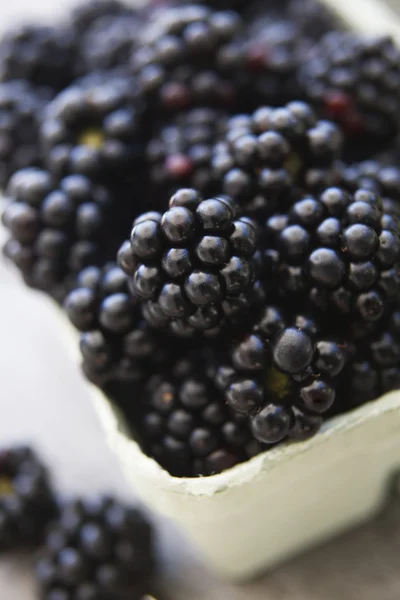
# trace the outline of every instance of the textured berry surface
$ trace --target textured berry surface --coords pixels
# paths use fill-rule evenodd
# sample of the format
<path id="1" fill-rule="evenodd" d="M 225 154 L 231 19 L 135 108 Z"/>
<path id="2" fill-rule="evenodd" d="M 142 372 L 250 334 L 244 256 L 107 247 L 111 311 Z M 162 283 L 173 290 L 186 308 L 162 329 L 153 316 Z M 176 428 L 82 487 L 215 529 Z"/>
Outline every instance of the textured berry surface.
<path id="1" fill-rule="evenodd" d="M 145 385 L 143 396 L 143 410 L 140 427 L 144 449 L 173 475 L 190 477 L 216 474 L 253 456 L 261 451 L 261 447 L 254 438 L 246 418 L 236 413 L 225 405 L 222 394 L 215 386 L 207 374 L 206 364 L 202 358 L 201 351 L 196 350 L 191 355 L 176 361 L 168 372 L 162 371 L 153 374 Z"/>
<path id="2" fill-rule="evenodd" d="M 141 300 L 144 316 L 151 326 L 165 327 L 179 335 L 193 335 L 197 332 L 212 332 L 221 328 L 226 317 L 237 317 L 243 310 L 247 311 L 250 303 L 257 294 L 255 287 L 257 268 L 255 257 L 257 241 L 257 227 L 250 219 L 236 219 L 236 205 L 226 196 L 204 200 L 196 190 L 182 188 L 170 199 L 169 210 L 163 213 L 151 213 L 137 219 L 132 230 L 130 240 L 132 258 L 136 264 L 134 271 L 128 273 L 132 278 L 132 287 L 135 295 Z"/>
<path id="3" fill-rule="evenodd" d="M 264 218 L 275 212 L 281 205 L 284 209 L 298 196 L 309 176 L 309 172 L 315 168 L 329 169 L 333 165 L 341 147 L 341 136 L 339 130 L 331 122 L 318 120 L 310 106 L 302 102 L 292 102 L 281 108 L 261 107 L 251 115 L 241 115 L 233 117 L 228 123 L 225 137 L 214 149 L 213 164 L 215 177 L 221 181 L 224 192 L 236 200 L 244 214 Z"/>
<path id="4" fill-rule="evenodd" d="M 352 33 L 329 32 L 311 51 L 299 72 L 300 82 L 309 98 L 319 104 L 326 115 L 340 123 L 344 130 L 350 156 L 358 153 L 365 157 L 365 153 L 371 153 L 370 147 L 388 144 L 398 133 L 399 126 L 398 116 L 400 105 L 400 51 L 389 38 L 363 39 Z"/>
<path id="5" fill-rule="evenodd" d="M 109 496 L 93 500 L 75 500 L 67 502 L 61 507 L 59 519 L 52 524 L 47 533 L 43 549 L 36 562 L 35 572 L 43 596 L 46 600 L 72 597 L 85 599 L 108 600 L 139 600 L 148 589 L 149 581 L 154 567 L 153 538 L 150 525 L 141 513 L 136 509 L 128 507 Z"/>
<path id="6" fill-rule="evenodd" d="M 7 205 L 3 214 L 3 221 L 10 234 L 5 250 L 6 255 L 19 269 L 28 285 L 46 291 L 61 300 L 77 273 L 86 266 L 100 263 L 106 258 L 109 235 L 107 228 L 107 216 L 113 201 L 109 190 L 94 183 L 88 178 L 81 175 L 72 175 L 65 177 L 56 185 L 49 172 L 36 168 L 27 168 L 15 173 L 9 183 L 6 194 Z"/>
<path id="7" fill-rule="evenodd" d="M 140 94 L 133 80 L 129 77 L 112 77 L 112 86 L 108 85 L 106 75 L 103 80 L 84 85 L 75 83 L 60 93 L 48 107 L 42 120 L 41 133 L 41 140 L 45 162 L 51 172 L 57 177 L 71 173 L 78 173 L 94 177 L 104 181 L 118 177 L 130 178 L 133 186 L 137 175 L 135 167 L 140 161 L 143 151 L 142 126 L 142 104 Z"/>
<path id="8" fill-rule="evenodd" d="M 0 449 L 0 551 L 36 546 L 41 542 L 47 524 L 56 514 L 56 505 L 46 469 L 32 450 L 28 447 L 12 447 Z"/>
<path id="9" fill-rule="evenodd" d="M 40 165 L 40 152 L 38 140 L 40 114 L 51 97 L 51 93 L 46 88 L 36 88 L 24 80 L 17 80 L 0 84 L 0 187 L 4 188 L 14 172 L 25 167 L 36 165 Z"/>

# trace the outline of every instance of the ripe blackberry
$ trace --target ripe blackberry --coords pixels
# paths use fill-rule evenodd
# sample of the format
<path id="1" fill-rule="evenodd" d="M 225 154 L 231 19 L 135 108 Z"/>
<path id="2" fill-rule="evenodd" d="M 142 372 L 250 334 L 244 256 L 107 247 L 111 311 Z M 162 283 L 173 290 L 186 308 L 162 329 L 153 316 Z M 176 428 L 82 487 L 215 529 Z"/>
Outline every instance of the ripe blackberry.
<path id="1" fill-rule="evenodd" d="M 377 398 L 383 394 L 391 391 L 400 389 L 400 309 L 398 305 L 392 312 L 383 327 L 370 338 L 367 344 L 363 342 L 356 344 L 351 363 L 347 369 L 340 396 L 342 400 L 340 407 L 341 412 L 354 408 Z"/>
<path id="2" fill-rule="evenodd" d="M 300 102 L 292 102 L 281 108 L 262 107 L 251 115 L 239 115 L 228 121 L 227 132 L 223 141 L 215 146 L 213 161 L 214 176 L 223 181 L 223 191 L 237 201 L 244 214 L 254 215 L 260 220 L 273 213 L 278 207 L 283 209 L 292 203 L 307 180 L 309 171 L 320 167 L 328 170 L 333 167 L 335 159 L 341 147 L 341 136 L 336 126 L 327 121 L 319 121 L 308 104 Z"/>
<path id="3" fill-rule="evenodd" d="M 141 87 L 144 91 L 151 105 L 155 106 L 156 110 L 178 111 L 199 106 L 208 106 L 227 107 L 235 103 L 235 87 L 229 79 L 224 79 L 213 67 L 218 65 L 217 57 L 225 45 L 237 34 L 241 27 L 240 17 L 232 11 L 215 11 L 205 6 L 188 4 L 183 6 L 162 8 L 152 14 L 148 26 L 143 28 L 142 35 L 137 50 L 133 53 L 131 62 L 133 71 L 138 76 Z"/>
<path id="4" fill-rule="evenodd" d="M 74 76 L 75 57 L 74 38 L 71 30 L 67 28 L 45 26 L 27 25 L 10 30 L 3 35 L 0 44 L 0 81 L 7 81 L 19 79 L 40 87 L 47 87 L 56 92 L 62 89 L 70 83 Z"/>
<path id="5" fill-rule="evenodd" d="M 372 148 L 376 152 L 379 145 L 385 147 L 394 139 L 399 131 L 398 115 L 400 108 L 400 52 L 389 38 L 363 39 L 352 33 L 331 32 L 324 36 L 319 44 L 312 50 L 299 71 L 299 79 L 307 97 L 318 104 L 325 115 L 339 123 L 346 134 L 347 152 L 352 157 L 369 158 Z"/>
<path id="6" fill-rule="evenodd" d="M 138 509 L 125 506 L 115 499 L 108 497 L 104 497 L 93 501 L 73 500 L 61 507 L 59 519 L 48 529 L 44 547 L 36 561 L 35 570 L 41 593 L 41 597 L 45 600 L 77 598 L 81 599 L 112 600 L 141 599 L 144 592 L 149 591 L 154 564 L 153 534 L 149 523 Z"/>
<path id="7" fill-rule="evenodd" d="M 4 188 L 12 174 L 16 171 L 28 166 L 39 165 L 40 161 L 40 153 L 38 141 L 39 121 L 39 116 L 50 97 L 46 89 L 38 89 L 26 82 L 18 80 L 0 84 L 0 187 Z"/>
<path id="8" fill-rule="evenodd" d="M 255 442 L 246 419 L 232 411 L 226 406 L 223 396 L 208 377 L 206 365 L 202 359 L 200 351 L 196 350 L 191 356 L 179 360 L 167 371 L 156 372 L 146 383 L 142 398 L 142 415 L 139 430 L 144 451 L 154 458 L 173 475 L 191 477 L 218 473 L 234 466 L 261 451 L 261 447 Z"/>
<path id="9" fill-rule="evenodd" d="M 357 316 L 363 322 L 377 322 L 392 305 L 399 292 L 400 283 L 398 269 L 400 256 L 399 221 L 388 212 L 379 196 L 367 190 L 359 189 L 352 195 L 339 188 L 329 188 L 318 197 L 306 197 L 294 204 L 288 215 L 274 216 L 267 221 L 265 238 L 268 255 L 275 253 L 275 262 L 265 261 L 266 274 L 272 288 L 281 293 L 282 298 L 288 297 L 288 293 L 297 295 L 298 301 L 305 300 L 304 306 L 312 305 L 327 315 L 350 316 L 350 322 Z"/>
<path id="10" fill-rule="evenodd" d="M 214 374 L 216 383 L 226 397 L 227 404 L 234 410 L 249 417 L 253 434 L 260 443 L 275 444 L 286 438 L 296 440 L 304 439 L 316 433 L 322 421 L 322 416 L 334 405 L 339 377 L 347 361 L 346 345 L 325 337 L 320 333 L 319 324 L 304 316 L 288 317 L 279 307 L 267 305 L 263 309 L 250 330 L 233 343 L 231 351 Z"/>
<path id="11" fill-rule="evenodd" d="M 142 318 L 128 287 L 128 278 L 115 263 L 110 263 L 102 268 L 90 266 L 80 272 L 77 278 L 75 287 L 65 299 L 64 308 L 72 324 L 81 331 L 80 346 L 82 357 L 82 369 L 87 378 L 96 385 L 103 387 L 116 382 L 134 382 L 140 380 L 156 365 L 164 361 L 166 356 L 166 342 L 159 333 L 151 331 Z"/>
<path id="12" fill-rule="evenodd" d="M 181 189 L 171 198 L 168 212 L 146 214 L 136 220 L 130 236 L 132 268 L 128 268 L 128 273 L 132 278 L 133 293 L 142 301 L 144 315 L 152 327 L 158 325 L 168 327 L 178 335 L 192 335 L 196 332 L 207 333 L 220 328 L 225 318 L 233 318 L 237 312 L 246 314 L 255 293 L 255 282 L 258 266 L 256 261 L 257 239 L 257 228 L 250 219 L 236 219 L 236 207 L 230 199 L 224 196 L 205 200 L 194 189 Z"/>
<path id="13" fill-rule="evenodd" d="M 141 24 L 139 19 L 135 14 L 129 14 L 108 15 L 97 19 L 86 32 L 81 43 L 80 52 L 81 63 L 80 68 L 83 71 L 88 73 L 120 66 L 128 66 L 131 54 L 135 46 Z"/>
<path id="14" fill-rule="evenodd" d="M 21 272 L 26 282 L 33 287 L 57 295 L 59 288 L 63 290 L 80 270 L 88 265 L 100 263 L 114 247 L 108 248 L 109 234 L 107 227 L 107 216 L 113 201 L 110 193 L 106 188 L 97 185 L 83 175 L 69 175 L 56 184 L 47 171 L 32 167 L 21 170 L 14 174 L 10 180 L 6 194 L 7 205 L 3 214 L 3 221 L 10 234 L 5 250 L 6 254 Z"/>
<path id="15" fill-rule="evenodd" d="M 228 77 L 233 79 L 238 89 L 238 102 L 240 110 L 248 112 L 256 110 L 260 106 L 269 105 L 279 107 L 294 98 L 300 98 L 300 89 L 297 81 L 296 74 L 303 54 L 308 45 L 294 22 L 271 19 L 269 13 L 264 17 L 264 5 L 260 16 L 256 13 L 255 17 L 250 23 L 244 35 L 235 39 L 219 51 L 218 64 L 221 71 Z"/>
<path id="16" fill-rule="evenodd" d="M 32 450 L 27 447 L 12 447 L 0 449 L 0 551 L 36 545 L 41 541 L 45 528 L 49 521 L 56 513 L 56 507 L 46 469 Z"/>
<path id="17" fill-rule="evenodd" d="M 226 118 L 225 114 L 209 108 L 201 108 L 177 115 L 175 119 L 163 125 L 147 146 L 147 158 L 149 165 L 151 182 L 157 190 L 167 194 L 171 194 L 181 187 L 193 187 L 206 194 L 212 193 L 215 186 L 211 165 L 213 144 L 218 140 L 224 129 Z"/>
<path id="18" fill-rule="evenodd" d="M 137 179 L 143 153 L 143 139 L 142 104 L 140 95 L 132 79 L 114 76 L 111 85 L 106 79 L 90 85 L 90 81 L 85 85 L 74 84 L 58 95 L 48 107 L 41 128 L 41 137 L 45 162 L 48 169 L 58 177 L 71 173 L 79 173 L 113 183 L 123 180 L 129 181 Z"/>

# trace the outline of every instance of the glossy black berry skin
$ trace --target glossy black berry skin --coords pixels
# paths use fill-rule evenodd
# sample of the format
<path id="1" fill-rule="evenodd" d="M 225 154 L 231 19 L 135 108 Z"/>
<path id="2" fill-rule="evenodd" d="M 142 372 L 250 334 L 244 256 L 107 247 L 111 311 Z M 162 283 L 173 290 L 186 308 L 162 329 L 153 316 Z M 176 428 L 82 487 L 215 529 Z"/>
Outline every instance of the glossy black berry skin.
<path id="1" fill-rule="evenodd" d="M 72 594 L 77 598 L 96 598 L 100 600 L 121 600 L 128 597 L 139 600 L 144 592 L 150 591 L 152 574 L 154 567 L 153 533 L 150 525 L 138 509 L 127 507 L 109 496 L 91 500 L 71 500 L 61 505 L 59 517 L 48 530 L 43 548 L 36 560 L 35 571 L 41 593 L 43 598 L 68 598 Z"/>
<path id="2" fill-rule="evenodd" d="M 265 227 L 266 252 L 269 257 L 273 248 L 277 254 L 276 260 L 265 263 L 267 281 L 271 284 L 271 276 L 275 283 L 271 287 L 281 295 L 281 301 L 285 302 L 285 295 L 294 292 L 305 307 L 313 306 L 315 310 L 332 315 L 361 317 L 366 322 L 377 322 L 394 303 L 399 290 L 399 279 L 397 271 L 400 250 L 399 223 L 396 211 L 397 196 L 383 198 L 369 188 L 376 187 L 382 194 L 388 190 L 371 176 L 370 185 L 364 189 L 358 187 L 352 195 L 343 188 L 327 188 L 319 197 L 307 197 L 295 203 L 288 214 L 274 215 L 267 220 Z M 390 189 L 395 189 L 396 177 L 390 172 Z"/>
<path id="3" fill-rule="evenodd" d="M 214 178 L 211 167 L 211 163 L 214 144 L 218 141 L 225 127 L 226 116 L 223 112 L 208 108 L 200 108 L 177 115 L 173 120 L 163 124 L 160 129 L 147 145 L 147 156 L 150 167 L 150 175 L 152 183 L 156 189 L 168 194 L 172 194 L 178 189 L 184 187 L 191 187 L 197 189 L 204 194 L 212 194 L 217 184 Z"/>
<path id="4" fill-rule="evenodd" d="M 282 107 L 274 108 L 265 106 L 256 110 L 253 114 L 234 117 L 228 121 L 226 134 L 221 142 L 215 146 L 212 163 L 215 177 L 223 182 L 223 191 L 236 200 L 244 214 L 265 218 L 277 211 L 278 207 L 286 208 L 301 196 L 300 190 L 308 179 L 308 172 L 313 169 L 319 167 L 329 170 L 333 168 L 341 146 L 341 136 L 336 126 L 328 121 L 319 121 L 311 106 L 301 102 L 292 102 Z"/>
<path id="5" fill-rule="evenodd" d="M 47 471 L 34 452 L 28 447 L 11 447 L 0 449 L 0 551 L 18 550 L 35 547 L 42 541 L 44 533 L 50 519 L 54 518 L 57 512 L 56 505 Z"/>
<path id="6" fill-rule="evenodd" d="M 159 334 L 151 331 L 141 317 L 136 301 L 130 291 L 126 274 L 114 263 L 109 263 L 103 268 L 90 266 L 82 270 L 76 278 L 75 288 L 68 294 L 64 302 L 64 309 L 71 323 L 81 332 L 80 347 L 82 358 L 82 369 L 85 375 L 92 383 L 103 388 L 116 382 L 136 383 L 148 375 L 154 366 L 163 362 L 167 356 L 165 351 L 167 340 L 162 340 Z"/>
<path id="7" fill-rule="evenodd" d="M 22 80 L 0 83 L 0 186 L 4 189 L 13 173 L 18 170 L 29 166 L 38 165 L 40 161 L 40 152 L 38 138 L 40 116 L 46 104 L 51 98 L 51 94 L 47 88 L 37 88 Z"/>
<path id="8" fill-rule="evenodd" d="M 202 5 L 186 5 L 182 6 L 167 6 L 154 13 L 150 22 L 141 32 L 142 43 L 132 55 L 131 65 L 150 104 L 158 111 L 175 112 L 200 106 L 226 108 L 235 104 L 235 87 L 229 77 L 225 78 L 218 67 L 218 57 L 228 43 L 240 32 L 242 24 L 239 16 L 232 11 L 216 11 Z"/>
<path id="9" fill-rule="evenodd" d="M 35 86 L 49 88 L 55 92 L 59 91 L 69 84 L 74 76 L 74 62 L 75 42 L 72 31 L 67 27 L 54 27 L 42 25 L 24 25 L 7 32 L 2 37 L 0 44 L 0 81 L 23 80 Z"/>
<path id="10" fill-rule="evenodd" d="M 254 455 L 255 447 L 259 453 L 261 449 L 255 441 L 246 418 L 234 412 L 225 405 L 223 395 L 217 389 L 208 375 L 205 363 L 199 348 L 172 364 L 169 372 L 163 371 L 155 373 L 145 384 L 143 396 L 143 414 L 140 427 L 142 444 L 145 451 L 156 459 L 171 475 L 191 477 L 215 474 L 232 467 Z M 253 448 L 250 454 L 250 444 Z"/>
<path id="11" fill-rule="evenodd" d="M 3 221 L 10 234 L 5 250 L 6 254 L 21 272 L 26 282 L 33 287 L 45 291 L 61 300 L 74 280 L 76 274 L 86 266 L 99 264 L 111 250 L 112 246 L 108 250 L 109 238 L 107 227 L 107 218 L 114 199 L 106 188 L 93 183 L 88 177 L 80 175 L 71 175 L 64 178 L 57 184 L 48 172 L 37 168 L 27 168 L 15 173 L 10 180 L 6 193 L 7 204 L 3 216 Z"/>
<path id="12" fill-rule="evenodd" d="M 127 272 L 132 278 L 132 285 L 134 292 L 143 304 L 144 315 L 151 326 L 165 326 L 177 332 L 183 326 L 185 335 L 210 331 L 222 325 L 226 317 L 235 316 L 236 308 L 240 311 L 240 303 L 247 311 L 249 302 L 253 300 L 257 266 L 254 261 L 257 242 L 257 226 L 250 220 L 236 219 L 236 207 L 229 198 L 220 197 L 203 200 L 197 191 L 181 189 L 171 198 L 169 210 L 159 215 L 150 214 L 135 221 L 130 237 L 132 260 L 136 267 L 132 277 L 132 269 L 127 265 Z M 124 245 L 124 255 L 128 251 Z"/>
<path id="13" fill-rule="evenodd" d="M 123 177 L 133 184 L 138 178 L 137 168 L 141 161 L 143 151 L 142 124 L 143 105 L 137 88 L 131 77 L 111 76 L 112 85 L 106 75 L 97 79 L 88 79 L 86 83 L 75 83 L 61 92 L 47 108 L 41 127 L 41 141 L 45 162 L 51 173 L 58 177 L 71 173 L 83 174 L 102 181 L 109 181 L 111 177 Z"/>
<path id="14" fill-rule="evenodd" d="M 399 52 L 392 40 L 388 37 L 374 38 L 362 38 L 353 33 L 329 32 L 309 53 L 299 71 L 300 83 L 311 101 L 320 105 L 326 115 L 340 124 L 346 135 L 346 150 L 350 158 L 369 158 L 372 153 L 370 148 L 387 147 L 398 133 L 398 113 L 400 104 L 399 80 L 400 76 L 399 63 Z"/>
<path id="15" fill-rule="evenodd" d="M 87 2 L 77 5 L 71 12 L 71 20 L 72 26 L 77 32 L 79 34 L 85 33 L 98 20 L 107 17 L 117 17 L 131 14 L 131 10 L 124 4 L 116 0 L 88 0 Z"/>
<path id="16" fill-rule="evenodd" d="M 212 371 L 216 386 L 224 393 L 228 406 L 241 415 L 249 417 L 253 434 L 261 444 L 276 444 L 284 439 L 302 440 L 315 434 L 322 422 L 322 417 L 336 403 L 336 390 L 341 383 L 343 370 L 348 363 L 350 355 L 346 342 L 340 343 L 324 337 L 328 330 L 323 322 L 313 320 L 305 315 L 294 315 L 293 311 L 284 311 L 277 306 L 266 305 L 261 310 L 242 339 L 234 342 L 229 355 L 221 351 Z"/>

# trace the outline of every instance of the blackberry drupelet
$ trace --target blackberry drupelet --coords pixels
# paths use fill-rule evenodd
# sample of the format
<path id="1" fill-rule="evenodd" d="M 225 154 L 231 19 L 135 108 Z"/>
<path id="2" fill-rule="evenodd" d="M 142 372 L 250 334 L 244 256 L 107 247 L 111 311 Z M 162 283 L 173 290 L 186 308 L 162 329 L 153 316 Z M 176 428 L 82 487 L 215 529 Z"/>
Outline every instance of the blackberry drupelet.
<path id="1" fill-rule="evenodd" d="M 133 53 L 131 62 L 133 71 L 138 77 L 140 85 L 155 111 L 178 111 L 199 106 L 224 108 L 235 105 L 235 86 L 230 78 L 223 78 L 218 69 L 218 56 L 226 44 L 236 36 L 242 25 L 240 17 L 232 11 L 215 11 L 203 5 L 188 5 L 174 7 L 168 6 L 154 12 L 147 26 L 143 28 L 142 35 L 137 50 Z"/>
<path id="2" fill-rule="evenodd" d="M 19 79 L 36 86 L 49 88 L 54 92 L 59 91 L 71 82 L 74 76 L 75 60 L 75 40 L 72 32 L 69 28 L 28 25 L 19 27 L 4 34 L 0 42 L 0 81 L 7 81 Z"/>
<path id="3" fill-rule="evenodd" d="M 107 217 L 113 202 L 111 194 L 105 187 L 99 186 L 83 175 L 71 175 L 64 178 L 56 185 L 47 171 L 32 167 L 16 172 L 10 180 L 6 194 L 7 204 L 3 214 L 3 221 L 11 236 L 5 246 L 5 253 L 21 272 L 26 283 L 33 287 L 47 292 L 62 301 L 62 297 L 78 272 L 88 265 L 101 263 L 114 246 L 110 241 L 110 234 L 107 228 Z"/>
<path id="4" fill-rule="evenodd" d="M 108 497 L 104 497 L 93 501 L 83 500 L 73 500 L 61 506 L 59 519 L 52 524 L 47 533 L 45 544 L 36 562 L 35 571 L 43 600 L 68 600 L 72 598 L 88 600 L 139 600 L 145 592 L 149 591 L 155 561 L 151 526 L 142 513 L 137 509 L 125 506 L 115 499 Z"/>
<path id="5" fill-rule="evenodd" d="M 281 298 L 294 297 L 308 309 L 316 308 L 332 322 L 333 317 L 338 318 L 341 324 L 348 319 L 352 322 L 356 317 L 364 323 L 377 322 L 392 305 L 400 289 L 400 280 L 398 270 L 400 258 L 400 221 L 385 209 L 389 201 L 383 202 L 379 196 L 367 190 L 359 189 L 352 195 L 339 188 L 329 188 L 318 197 L 305 197 L 293 205 L 288 215 L 276 215 L 267 220 L 265 238 L 267 259 L 265 263 L 266 276 L 270 286 L 280 293 Z"/>
<path id="6" fill-rule="evenodd" d="M 327 121 L 319 121 L 308 104 L 300 102 L 292 102 L 281 108 L 262 107 L 251 115 L 238 115 L 229 120 L 224 141 L 215 146 L 213 161 L 214 176 L 222 181 L 223 191 L 237 201 L 243 213 L 263 220 L 278 209 L 285 210 L 300 194 L 301 189 L 308 180 L 310 172 L 319 168 L 328 170 L 335 169 L 335 160 L 341 148 L 341 136 L 335 125 Z"/>
<path id="7" fill-rule="evenodd" d="M 0 84 L 0 187 L 4 188 L 12 174 L 16 171 L 25 167 L 35 165 L 40 166 L 40 152 L 38 140 L 39 124 L 39 117 L 46 103 L 51 97 L 47 90 L 43 88 L 39 89 L 22 80 L 16 80 Z"/>
<path id="8" fill-rule="evenodd" d="M 149 166 L 151 182 L 158 193 L 172 194 L 178 189 L 184 187 L 194 187 L 204 194 L 213 194 L 215 183 L 211 167 L 213 146 L 223 133 L 226 121 L 226 115 L 222 112 L 207 108 L 201 108 L 177 115 L 173 121 L 164 122 L 147 146 L 147 158 Z"/>
<path id="9" fill-rule="evenodd" d="M 323 113 L 340 124 L 346 135 L 346 153 L 353 160 L 367 158 L 378 151 L 379 146 L 386 148 L 399 132 L 400 88 L 400 52 L 389 38 L 364 39 L 352 33 L 331 32 L 322 38 L 321 42 L 312 49 L 299 71 L 299 81 L 310 101 L 318 104 Z"/>
<path id="10" fill-rule="evenodd" d="M 92 25 L 86 32 L 80 45 L 81 70 L 88 73 L 100 70 L 123 66 L 127 67 L 138 36 L 138 31 L 141 26 L 140 18 L 133 14 L 117 14 L 119 15 L 106 16 L 96 19 Z"/>
<path id="11" fill-rule="evenodd" d="M 85 375 L 91 382 L 101 387 L 118 382 L 134 383 L 142 379 L 156 366 L 166 360 L 166 342 L 158 332 L 152 332 L 141 317 L 134 298 L 129 289 L 127 275 L 114 263 L 109 263 L 102 268 L 90 266 L 80 272 L 77 278 L 75 287 L 65 299 L 64 308 L 72 324 L 81 331 L 80 346 L 82 357 L 82 368 Z M 172 353 L 173 348 L 169 342 L 169 352 Z"/>
<path id="12" fill-rule="evenodd" d="M 0 551 L 36 546 L 42 539 L 45 528 L 50 520 L 56 515 L 56 507 L 47 472 L 45 468 L 33 451 L 27 447 L 12 447 L 0 449 Z"/>
<path id="13" fill-rule="evenodd" d="M 236 219 L 236 205 L 226 196 L 204 200 L 194 189 L 180 189 L 170 200 L 169 209 L 164 213 L 150 213 L 138 218 L 134 223 L 130 239 L 130 262 L 128 249 L 125 243 L 124 265 L 132 279 L 132 290 L 143 304 L 143 314 L 151 326 L 159 326 L 171 330 L 178 335 L 190 336 L 196 333 L 214 333 L 219 331 L 224 321 L 246 316 L 259 291 L 256 280 L 259 267 L 257 259 L 257 226 L 249 219 Z"/>
<path id="14" fill-rule="evenodd" d="M 143 108 L 141 96 L 132 78 L 113 75 L 111 86 L 104 74 L 104 82 L 100 76 L 99 81 L 90 86 L 90 78 L 86 85 L 74 84 L 58 95 L 48 107 L 42 123 L 41 132 L 44 159 L 48 169 L 58 177 L 71 173 L 80 173 L 111 184 L 129 182 L 136 186 L 141 185 L 135 182 L 139 177 L 142 163 L 144 148 L 142 112 Z"/>
<path id="15" fill-rule="evenodd" d="M 189 357 L 179 359 L 168 371 L 164 370 L 154 373 L 146 383 L 143 394 L 141 421 L 137 428 L 141 436 L 141 441 L 144 451 L 154 458 L 172 475 L 189 477 L 214 474 L 226 470 L 260 452 L 261 448 L 253 438 L 246 418 L 237 414 L 226 406 L 223 396 L 208 377 L 206 364 L 202 358 L 200 349 L 196 349 Z"/>
<path id="16" fill-rule="evenodd" d="M 346 345 L 324 336 L 319 323 L 301 315 L 291 317 L 277 306 L 266 305 L 249 331 L 234 342 L 231 349 L 214 372 L 215 382 L 225 395 L 227 403 L 233 410 L 249 417 L 253 434 L 260 443 L 275 444 L 286 438 L 294 440 L 305 439 L 316 433 L 322 421 L 322 416 L 334 405 L 339 377 L 347 361 Z"/>

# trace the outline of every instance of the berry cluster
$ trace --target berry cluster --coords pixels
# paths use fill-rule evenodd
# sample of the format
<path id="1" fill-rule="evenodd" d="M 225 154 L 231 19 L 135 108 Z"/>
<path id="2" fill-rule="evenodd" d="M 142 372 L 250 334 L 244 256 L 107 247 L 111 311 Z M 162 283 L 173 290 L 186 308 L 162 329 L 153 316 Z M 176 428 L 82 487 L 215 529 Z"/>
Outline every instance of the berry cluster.
<path id="1" fill-rule="evenodd" d="M 208 375 L 206 364 L 198 349 L 188 357 L 176 361 L 168 372 L 162 371 L 153 374 L 146 383 L 142 396 L 143 414 L 140 424 L 145 451 L 158 460 L 161 465 L 175 476 L 194 476 L 215 474 L 233 466 L 261 452 L 261 446 L 253 439 L 246 417 L 231 410 L 224 403 L 222 395 Z"/>
<path id="2" fill-rule="evenodd" d="M 44 467 L 29 447 L 16 447 L 14 448 L 0 449 L 0 551 L 14 549 L 23 546 L 33 547 L 40 543 L 43 531 L 50 519 L 54 518 L 57 512 L 47 472 Z"/>
<path id="3" fill-rule="evenodd" d="M 223 191 L 237 201 L 242 212 L 247 215 L 255 214 L 259 220 L 276 211 L 279 207 L 286 208 L 304 189 L 311 170 L 320 168 L 329 171 L 339 153 L 341 145 L 341 136 L 339 131 L 331 122 L 319 120 L 309 105 L 296 101 L 279 108 L 262 107 L 251 115 L 241 115 L 233 117 L 228 123 L 225 137 L 220 143 L 216 144 L 212 164 L 216 178 L 221 181 Z"/>
<path id="4" fill-rule="evenodd" d="M 194 189 L 181 189 L 170 199 L 169 208 L 165 213 L 146 213 L 135 221 L 130 238 L 130 250 L 123 246 L 125 270 L 132 278 L 132 287 L 134 295 L 143 302 L 143 313 L 150 326 L 168 328 L 178 335 L 189 336 L 198 331 L 214 335 L 218 333 L 226 318 L 240 318 L 258 296 L 256 291 L 257 259 L 257 225 L 249 219 L 236 219 L 236 207 L 229 197 L 224 196 L 205 200 Z"/>
<path id="5" fill-rule="evenodd" d="M 346 135 L 346 141 L 351 153 L 359 153 L 363 158 L 380 144 L 384 144 L 399 131 L 400 89 L 400 52 L 390 38 L 362 39 L 349 33 L 329 32 L 310 52 L 299 71 L 300 83 L 309 99 L 319 104 L 329 119 L 333 119 L 341 125 Z"/>
<path id="6" fill-rule="evenodd" d="M 46 469 L 31 448 L 23 446 L 0 449 L 0 552 L 39 549 L 34 570 L 42 600 L 68 600 L 72 597 L 81 600 L 144 600 L 144 594 L 150 591 L 155 566 L 154 539 L 151 525 L 139 510 L 125 505 L 108 495 L 91 500 L 83 499 L 58 501 L 51 486 Z"/>
<path id="7" fill-rule="evenodd" d="M 74 10 L 62 24 L 28 26 L 6 33 L 0 45 L 0 184 L 7 191 L 3 222 L 8 234 L 3 253 L 19 270 L 27 284 L 56 298 L 79 333 L 83 373 L 118 405 L 143 449 L 173 475 L 190 477 L 214 474 L 233 466 L 278 443 L 305 439 L 315 434 L 323 421 L 400 388 L 399 315 L 400 291 L 400 93 L 399 48 L 388 38 L 372 39 L 344 31 L 319 0 L 197 0 L 153 0 L 134 10 L 119 0 L 92 0 Z M 74 582 L 65 583 L 54 554 L 42 569 L 48 598 L 99 597 L 93 563 L 75 536 L 70 543 L 79 555 Z M 82 576 L 90 572 L 94 581 L 86 588 Z M 104 513 L 96 525 L 104 535 Z"/>

